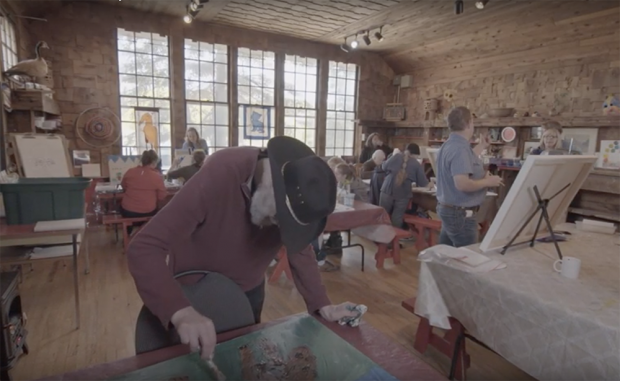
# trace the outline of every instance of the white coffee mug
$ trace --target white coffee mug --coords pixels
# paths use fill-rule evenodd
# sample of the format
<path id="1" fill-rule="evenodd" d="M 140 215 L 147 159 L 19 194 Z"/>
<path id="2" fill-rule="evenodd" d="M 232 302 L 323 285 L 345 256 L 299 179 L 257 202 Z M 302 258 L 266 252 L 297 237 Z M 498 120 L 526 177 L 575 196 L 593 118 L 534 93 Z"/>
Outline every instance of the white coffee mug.
<path id="1" fill-rule="evenodd" d="M 561 275 L 570 279 L 577 279 L 579 275 L 581 263 L 581 260 L 573 257 L 563 257 L 563 259 L 555 261 L 553 266 L 555 271 L 560 273 Z M 560 266 L 560 268 L 557 267 L 558 263 Z"/>

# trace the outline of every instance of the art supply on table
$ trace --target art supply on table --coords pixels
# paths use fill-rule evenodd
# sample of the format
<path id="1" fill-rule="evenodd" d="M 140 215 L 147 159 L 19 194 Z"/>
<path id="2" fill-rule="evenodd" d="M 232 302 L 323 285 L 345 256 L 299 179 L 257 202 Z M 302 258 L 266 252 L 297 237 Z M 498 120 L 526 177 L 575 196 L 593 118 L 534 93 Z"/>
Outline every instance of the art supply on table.
<path id="1" fill-rule="evenodd" d="M 352 207 L 354 204 L 355 194 L 351 193 L 348 193 L 343 196 L 344 205 L 350 207 Z"/>
<path id="2" fill-rule="evenodd" d="M 581 264 L 581 260 L 577 258 L 565 256 L 562 260 L 556 260 L 553 265 L 554 270 L 564 277 L 571 279 L 577 279 L 579 275 Z"/>
<path id="3" fill-rule="evenodd" d="M 367 312 L 368 308 L 364 305 L 356 305 L 354 306 L 349 306 L 346 308 L 350 311 L 354 311 L 358 314 L 353 317 L 347 317 L 340 319 L 338 323 L 341 325 L 348 325 L 351 327 L 356 327 L 360 324 L 363 314 Z"/>

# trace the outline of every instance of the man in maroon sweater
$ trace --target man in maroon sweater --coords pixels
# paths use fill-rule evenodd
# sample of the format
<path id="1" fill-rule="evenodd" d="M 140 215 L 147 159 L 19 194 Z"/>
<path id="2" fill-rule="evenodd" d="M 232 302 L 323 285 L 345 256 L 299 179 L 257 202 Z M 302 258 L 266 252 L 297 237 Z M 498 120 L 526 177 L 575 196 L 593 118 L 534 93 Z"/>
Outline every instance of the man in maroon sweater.
<path id="1" fill-rule="evenodd" d="M 165 327 L 174 326 L 184 344 L 189 344 L 193 351 L 201 350 L 201 356 L 206 359 L 210 358 L 214 349 L 216 336 L 213 321 L 195 310 L 184 295 L 180 285 L 173 275 L 187 270 L 203 270 L 223 274 L 235 282 L 245 291 L 258 324 L 264 300 L 265 272 L 282 245 L 286 247 L 295 284 L 306 303 L 309 314 L 317 313 L 331 322 L 357 314 L 348 310 L 352 303 L 332 305 L 323 286 L 313 250 L 309 244 L 323 231 L 327 217 L 335 208 L 336 184 L 333 171 L 301 141 L 286 137 L 276 137 L 269 141 L 267 150 L 253 147 L 236 147 L 218 151 L 206 159 L 201 169 L 147 225 L 130 243 L 127 254 L 130 271 L 134 278 L 139 293 L 148 309 L 157 316 Z"/>

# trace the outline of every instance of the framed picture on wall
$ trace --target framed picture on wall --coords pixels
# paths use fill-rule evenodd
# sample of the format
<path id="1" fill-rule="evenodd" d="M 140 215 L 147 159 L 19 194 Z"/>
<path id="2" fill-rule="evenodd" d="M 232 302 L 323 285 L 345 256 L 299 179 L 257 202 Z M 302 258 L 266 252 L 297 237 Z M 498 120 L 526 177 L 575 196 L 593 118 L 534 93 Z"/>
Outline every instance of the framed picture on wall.
<path id="1" fill-rule="evenodd" d="M 75 150 L 72 152 L 73 162 L 73 166 L 76 168 L 81 168 L 83 164 L 87 164 L 90 163 L 90 151 L 86 150 Z"/>
<path id="2" fill-rule="evenodd" d="M 598 128 L 565 128 L 563 132 L 563 141 L 570 146 L 572 140 L 571 151 L 577 151 L 584 155 L 594 155 L 596 152 L 596 146 L 598 134 Z"/>
<path id="3" fill-rule="evenodd" d="M 243 105 L 243 126 L 244 139 L 259 140 L 266 140 L 271 138 L 271 117 L 270 117 L 272 106 L 265 106 Z"/>

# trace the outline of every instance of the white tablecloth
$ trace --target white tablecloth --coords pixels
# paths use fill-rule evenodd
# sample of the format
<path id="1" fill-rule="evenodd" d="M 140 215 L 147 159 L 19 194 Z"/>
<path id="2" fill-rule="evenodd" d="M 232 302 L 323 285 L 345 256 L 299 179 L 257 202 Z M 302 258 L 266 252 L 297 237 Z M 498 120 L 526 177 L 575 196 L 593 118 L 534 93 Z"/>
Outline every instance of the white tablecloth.
<path id="1" fill-rule="evenodd" d="M 415 308 L 416 314 L 427 317 L 434 326 L 448 328 L 447 317 L 451 316 L 459 320 L 473 336 L 482 341 L 509 361 L 532 376 L 540 380 L 620 380 L 620 251 L 618 236 L 576 231 L 573 224 L 559 227 L 573 233 L 569 240 L 560 244 L 564 256 L 576 257 L 583 260 L 579 279 L 573 280 L 562 277 L 553 270 L 553 263 L 558 258 L 552 243 L 536 243 L 533 249 L 525 244 L 509 250 L 506 255 L 486 253 L 490 258 L 498 258 L 507 264 L 507 268 L 487 273 L 468 273 L 435 263 L 421 263 L 417 301 Z M 477 245 L 469 246 L 475 250 Z"/>

